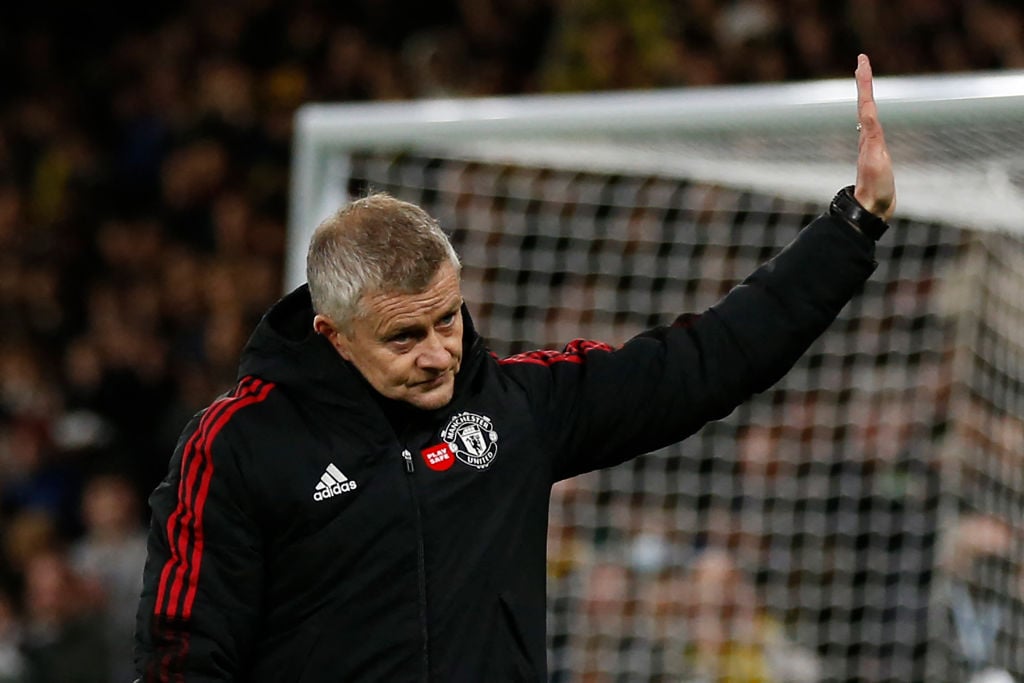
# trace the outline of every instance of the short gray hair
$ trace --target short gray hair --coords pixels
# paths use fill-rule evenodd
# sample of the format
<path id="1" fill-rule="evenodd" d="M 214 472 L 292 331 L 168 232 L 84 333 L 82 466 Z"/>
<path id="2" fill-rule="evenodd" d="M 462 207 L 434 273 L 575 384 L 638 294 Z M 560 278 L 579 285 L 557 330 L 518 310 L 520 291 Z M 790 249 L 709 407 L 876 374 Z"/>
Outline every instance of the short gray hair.
<path id="1" fill-rule="evenodd" d="M 372 292 L 419 293 L 427 288 L 443 264 L 450 263 L 459 271 L 460 261 L 453 247 L 437 221 L 416 205 L 396 199 L 385 193 L 375 193 L 350 203 L 322 222 L 312 237 L 307 255 L 306 273 L 314 311 L 331 319 L 335 325 L 347 332 L 353 319 L 359 315 L 362 296 Z"/>

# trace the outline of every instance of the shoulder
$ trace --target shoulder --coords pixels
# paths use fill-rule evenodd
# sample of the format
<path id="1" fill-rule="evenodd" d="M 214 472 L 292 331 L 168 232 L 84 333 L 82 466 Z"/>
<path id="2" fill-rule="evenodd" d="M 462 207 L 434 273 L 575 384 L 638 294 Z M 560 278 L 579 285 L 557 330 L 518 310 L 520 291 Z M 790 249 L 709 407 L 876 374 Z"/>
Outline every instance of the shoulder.
<path id="1" fill-rule="evenodd" d="M 258 442 L 261 434 L 273 424 L 273 420 L 268 419 L 267 409 L 273 410 L 272 405 L 280 400 L 276 384 L 256 377 L 248 376 L 241 379 L 234 388 L 218 397 L 193 418 L 179 445 L 179 450 L 184 458 L 200 456 L 206 458 L 222 457 L 227 449 L 245 442 Z"/>
<path id="2" fill-rule="evenodd" d="M 276 393 L 276 384 L 253 376 L 246 376 L 241 379 L 232 390 L 215 399 L 198 417 L 197 431 L 202 432 L 206 438 L 212 440 L 229 425 L 238 426 L 252 421 L 244 418 L 251 417 L 252 410 L 246 410 L 253 406 L 266 405 L 271 397 Z"/>
<path id="3" fill-rule="evenodd" d="M 259 464 L 268 460 L 263 454 L 269 452 L 268 437 L 277 428 L 276 421 L 266 412 L 269 405 L 278 401 L 279 392 L 275 384 L 256 377 L 243 377 L 234 388 L 215 399 L 204 409 L 197 413 L 182 434 L 170 466 L 169 476 L 154 493 L 155 499 L 166 498 L 173 506 L 186 490 L 198 496 L 208 489 L 231 490 L 233 499 L 251 483 L 251 473 L 259 470 Z"/>

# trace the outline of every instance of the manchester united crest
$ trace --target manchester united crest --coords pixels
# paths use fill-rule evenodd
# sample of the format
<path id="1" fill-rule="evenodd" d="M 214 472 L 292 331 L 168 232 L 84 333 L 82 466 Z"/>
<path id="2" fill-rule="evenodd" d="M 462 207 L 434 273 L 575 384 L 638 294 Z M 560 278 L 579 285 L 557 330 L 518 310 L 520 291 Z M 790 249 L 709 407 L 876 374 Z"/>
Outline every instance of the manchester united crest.
<path id="1" fill-rule="evenodd" d="M 498 436 L 489 417 L 463 411 L 453 416 L 441 433 L 441 438 L 460 461 L 481 470 L 486 469 L 496 457 Z"/>

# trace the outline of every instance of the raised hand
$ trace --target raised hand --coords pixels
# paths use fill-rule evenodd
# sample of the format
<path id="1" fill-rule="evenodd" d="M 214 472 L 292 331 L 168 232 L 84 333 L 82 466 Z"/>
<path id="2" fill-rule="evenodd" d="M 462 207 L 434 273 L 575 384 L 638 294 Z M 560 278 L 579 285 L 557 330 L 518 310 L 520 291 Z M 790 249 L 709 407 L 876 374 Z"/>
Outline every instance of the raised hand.
<path id="1" fill-rule="evenodd" d="M 855 74 L 858 97 L 858 121 L 859 137 L 857 170 L 854 196 L 864 208 L 888 221 L 894 213 L 896 205 L 896 195 L 892 163 L 879 119 L 873 93 L 872 68 L 867 56 L 860 53 Z"/>

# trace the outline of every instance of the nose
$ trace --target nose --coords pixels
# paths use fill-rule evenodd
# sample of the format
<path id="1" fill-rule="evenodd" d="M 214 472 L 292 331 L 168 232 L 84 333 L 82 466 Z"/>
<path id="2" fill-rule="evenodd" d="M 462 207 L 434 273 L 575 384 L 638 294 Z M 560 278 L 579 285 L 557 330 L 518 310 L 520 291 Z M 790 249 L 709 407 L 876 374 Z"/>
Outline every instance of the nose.
<path id="1" fill-rule="evenodd" d="M 421 351 L 417 359 L 417 364 L 421 369 L 428 370 L 444 371 L 449 368 L 451 361 L 451 354 L 444 344 L 442 338 L 435 332 L 431 332 L 421 343 Z"/>

